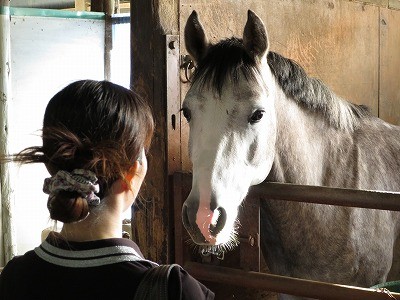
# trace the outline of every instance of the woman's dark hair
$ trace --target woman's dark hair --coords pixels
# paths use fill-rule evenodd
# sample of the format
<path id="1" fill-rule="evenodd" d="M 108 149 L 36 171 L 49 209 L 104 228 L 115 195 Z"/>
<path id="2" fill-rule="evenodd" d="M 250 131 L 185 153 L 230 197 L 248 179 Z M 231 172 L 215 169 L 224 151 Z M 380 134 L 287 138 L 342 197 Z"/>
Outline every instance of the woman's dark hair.
<path id="1" fill-rule="evenodd" d="M 153 118 L 148 104 L 132 91 L 118 85 L 105 81 L 82 80 L 70 84 L 55 95 L 48 103 L 44 117 L 42 134 L 43 146 L 30 147 L 13 156 L 13 160 L 22 163 L 44 163 L 52 176 L 60 170 L 64 170 L 70 172 L 75 169 L 85 169 L 94 172 L 98 178 L 100 191 L 97 195 L 102 198 L 106 195 L 111 185 L 118 179 L 123 179 L 127 172 L 139 156 L 143 148 L 147 150 L 150 144 L 154 128 Z M 83 219 L 89 214 L 89 207 L 87 201 L 75 192 L 62 191 L 55 195 L 49 197 L 48 206 L 51 218 L 66 223 L 75 222 Z"/>

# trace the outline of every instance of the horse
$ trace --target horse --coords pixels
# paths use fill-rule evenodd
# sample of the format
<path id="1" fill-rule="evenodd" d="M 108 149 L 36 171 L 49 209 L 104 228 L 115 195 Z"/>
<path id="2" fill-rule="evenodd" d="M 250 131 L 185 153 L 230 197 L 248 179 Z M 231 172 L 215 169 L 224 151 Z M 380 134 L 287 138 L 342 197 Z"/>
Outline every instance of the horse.
<path id="1" fill-rule="evenodd" d="M 266 180 L 285 183 L 374 190 L 400 191 L 400 127 L 392 125 L 372 115 L 367 107 L 354 104 L 338 96 L 321 81 L 308 76 L 299 64 L 268 49 L 270 44 L 264 23 L 255 13 L 249 10 L 242 38 L 233 37 L 211 44 L 196 11 L 192 12 L 186 23 L 184 33 L 186 49 L 197 65 L 190 87 L 182 104 L 182 113 L 189 125 L 189 156 L 192 163 L 192 188 L 182 207 L 182 221 L 194 243 L 211 252 L 229 249 L 238 244 L 237 230 L 239 226 L 238 213 L 250 187 Z M 272 273 L 301 278 L 366 287 L 386 281 L 389 273 L 399 276 L 399 269 L 392 268 L 393 259 L 400 254 L 400 216 L 398 212 L 274 200 L 260 202 L 260 246 L 267 265 Z M 283 299 L 299 299 L 286 295 L 279 295 Z"/>

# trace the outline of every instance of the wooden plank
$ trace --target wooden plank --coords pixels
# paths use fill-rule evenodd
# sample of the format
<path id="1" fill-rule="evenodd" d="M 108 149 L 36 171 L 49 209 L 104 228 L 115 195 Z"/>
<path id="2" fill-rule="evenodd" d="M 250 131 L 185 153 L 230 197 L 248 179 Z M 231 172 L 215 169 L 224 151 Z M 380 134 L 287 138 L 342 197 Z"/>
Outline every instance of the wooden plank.
<path id="1" fill-rule="evenodd" d="M 268 182 L 264 182 L 261 184 L 251 187 L 249 191 L 249 196 L 267 199 L 275 199 L 302 202 L 324 204 L 343 206 L 387 210 L 400 211 L 400 192 L 389 192 L 373 191 L 350 189 L 325 187 L 317 186 L 298 185 L 282 183 Z"/>
<path id="2" fill-rule="evenodd" d="M 380 20 L 380 29 L 381 33 L 380 44 L 380 82 L 379 105 L 379 116 L 390 123 L 400 125 L 400 60 L 400 53 L 399 49 L 400 43 L 400 11 L 388 9 L 381 9 Z"/>
<path id="3" fill-rule="evenodd" d="M 75 10 L 78 11 L 86 11 L 86 1 L 84 0 L 75 0 Z"/>
<path id="4" fill-rule="evenodd" d="M 389 8 L 396 9 L 400 10 L 400 0 L 389 0 Z"/>
<path id="5" fill-rule="evenodd" d="M 243 287 L 257 289 L 263 289 L 276 292 L 310 298 L 316 299 L 333 300 L 361 299 L 366 300 L 377 300 L 400 299 L 400 293 L 391 293 L 383 291 L 337 284 L 328 283 L 288 277 L 270 274 L 266 274 L 255 272 L 248 272 L 240 270 L 213 266 L 208 266 L 191 262 L 187 262 L 184 266 L 187 271 L 195 277 L 202 280 L 210 280 L 224 285 L 229 284 L 234 284 Z"/>
<path id="6" fill-rule="evenodd" d="M 280 53 L 299 62 L 305 68 L 309 75 L 320 79 L 338 95 L 351 102 L 369 106 L 374 115 L 378 115 L 379 65 L 379 26 L 377 21 L 379 17 L 379 7 L 371 6 L 366 6 L 360 3 L 337 1 L 324 2 L 316 4 L 309 4 L 295 9 L 287 22 L 288 24 L 283 32 L 271 33 L 272 49 L 276 49 Z M 283 22 L 278 18 L 274 23 Z M 274 17 L 278 12 L 270 14 Z M 276 26 L 270 26 L 275 30 Z"/>
<path id="7" fill-rule="evenodd" d="M 369 4 L 378 5 L 383 7 L 387 7 L 396 9 L 400 9 L 400 0 L 367 0 L 363 1 L 351 0 L 343 0 L 341 1 L 355 2 L 359 2 L 365 4 Z M 86 10 L 86 7 L 90 5 L 90 0 L 75 0 L 75 9 L 78 10 Z M 119 7 L 121 13 L 128 12 L 130 11 L 130 3 L 128 2 L 123 2 L 118 1 L 118 9 Z M 85 2 L 88 2 L 85 7 Z M 170 6 L 169 10 L 173 9 Z"/>
<path id="8" fill-rule="evenodd" d="M 359 0 L 355 0 L 355 2 L 362 2 L 362 3 L 375 5 L 383 7 L 388 7 L 388 1 L 390 0 L 361 0 L 363 1 Z"/>

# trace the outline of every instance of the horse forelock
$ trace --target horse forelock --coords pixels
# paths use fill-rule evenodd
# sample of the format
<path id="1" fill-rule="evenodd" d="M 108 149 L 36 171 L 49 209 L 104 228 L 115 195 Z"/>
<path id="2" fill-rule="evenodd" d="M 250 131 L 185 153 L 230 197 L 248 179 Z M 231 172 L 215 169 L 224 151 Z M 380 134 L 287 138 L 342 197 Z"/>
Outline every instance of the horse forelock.
<path id="1" fill-rule="evenodd" d="M 241 75 L 247 80 L 250 81 L 255 80 L 260 74 L 259 65 L 248 54 L 244 48 L 242 39 L 233 37 L 221 41 L 214 45 L 210 46 L 204 58 L 199 63 L 192 79 L 192 84 L 198 83 L 201 89 L 206 86 L 210 88 L 220 96 L 221 96 L 224 85 L 230 79 L 233 84 L 237 84 Z"/>
<path id="2" fill-rule="evenodd" d="M 287 97 L 293 99 L 301 106 L 311 111 L 318 113 L 327 119 L 328 123 L 336 128 L 351 131 L 358 127 L 359 119 L 370 114 L 369 110 L 366 106 L 350 103 L 336 95 L 320 80 L 308 76 L 302 67 L 295 62 L 274 52 L 269 52 L 267 60 L 271 71 L 280 86 Z M 242 74 L 247 81 L 255 81 L 261 75 L 260 66 L 245 50 L 242 39 L 233 37 L 221 41 L 214 45 L 210 46 L 205 56 L 199 63 L 192 79 L 192 84 L 199 84 L 200 88 L 209 87 L 220 96 L 224 86 L 230 79 L 235 86 Z"/>
<path id="3" fill-rule="evenodd" d="M 308 76 L 302 67 L 295 62 L 274 52 L 269 52 L 267 61 L 273 74 L 286 96 L 294 100 L 300 105 L 309 110 L 317 112 L 324 116 L 331 125 L 339 129 L 353 131 L 359 125 L 359 119 L 370 114 L 368 107 L 361 105 L 357 105 L 346 101 L 334 94 L 323 82 L 318 79 L 314 78 Z"/>

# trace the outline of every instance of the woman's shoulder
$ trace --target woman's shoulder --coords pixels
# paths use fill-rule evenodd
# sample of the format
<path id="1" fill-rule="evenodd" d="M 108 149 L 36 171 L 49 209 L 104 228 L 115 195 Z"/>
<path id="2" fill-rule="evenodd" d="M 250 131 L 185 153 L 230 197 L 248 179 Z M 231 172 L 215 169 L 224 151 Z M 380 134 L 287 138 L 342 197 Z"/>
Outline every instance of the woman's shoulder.
<path id="1" fill-rule="evenodd" d="M 188 299 L 199 300 L 203 299 L 208 300 L 214 299 L 215 296 L 213 292 L 210 290 L 203 284 L 194 278 L 185 270 L 181 266 L 176 265 L 177 267 L 172 268 L 169 278 L 169 291 L 170 299 L 178 299 L 186 300 Z M 181 297 L 179 298 L 179 293 Z"/>
<path id="2" fill-rule="evenodd" d="M 15 270 L 21 268 L 28 268 L 28 269 L 32 266 L 36 264 L 37 257 L 34 252 L 35 251 L 29 251 L 22 255 L 18 255 L 12 258 L 5 266 L 2 272 L 1 273 L 2 275 L 7 274 L 14 271 Z"/>
<path id="3" fill-rule="evenodd" d="M 14 288 L 14 284 L 16 288 L 20 282 L 21 274 L 25 274 L 35 266 L 35 261 L 34 254 L 31 250 L 25 254 L 20 256 L 16 256 L 9 261 L 5 266 L 1 272 L 0 277 L 0 295 L 2 295 L 5 290 Z"/>
<path id="4" fill-rule="evenodd" d="M 12 258 L 5 266 L 0 275 L 2 281 L 7 280 L 13 281 L 16 278 L 20 278 L 21 274 L 29 274 L 35 271 L 40 263 L 38 258 L 34 251 L 28 251 L 23 255 L 19 255 Z"/>

